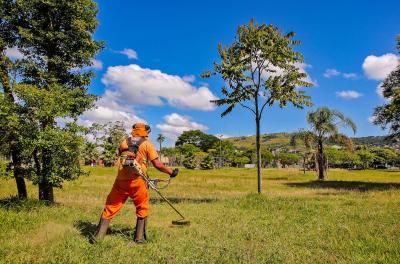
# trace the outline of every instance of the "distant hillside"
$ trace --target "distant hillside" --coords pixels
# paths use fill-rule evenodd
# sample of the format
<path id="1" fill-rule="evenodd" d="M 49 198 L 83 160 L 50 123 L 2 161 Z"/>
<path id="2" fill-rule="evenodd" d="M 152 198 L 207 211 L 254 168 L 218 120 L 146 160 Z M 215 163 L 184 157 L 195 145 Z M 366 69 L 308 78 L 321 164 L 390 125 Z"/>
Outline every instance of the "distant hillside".
<path id="1" fill-rule="evenodd" d="M 290 138 L 292 133 L 277 133 L 265 134 L 261 135 L 261 144 L 262 148 L 275 149 L 285 148 L 288 149 L 294 149 L 290 144 Z M 384 136 L 369 136 L 367 137 L 358 137 L 352 138 L 355 145 L 363 145 L 371 147 L 386 147 L 399 148 L 400 144 L 388 139 Z M 255 148 L 255 136 L 243 136 L 239 137 L 233 137 L 225 139 L 226 140 L 232 142 L 235 147 L 239 149 L 244 149 Z M 299 150 L 303 149 L 302 143 L 296 148 Z"/>

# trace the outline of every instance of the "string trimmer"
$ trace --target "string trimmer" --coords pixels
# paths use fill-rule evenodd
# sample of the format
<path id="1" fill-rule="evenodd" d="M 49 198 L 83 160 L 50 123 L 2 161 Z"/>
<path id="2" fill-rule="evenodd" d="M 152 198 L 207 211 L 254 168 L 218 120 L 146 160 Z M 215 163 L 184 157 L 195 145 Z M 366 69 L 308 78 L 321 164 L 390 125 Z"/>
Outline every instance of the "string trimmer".
<path id="1" fill-rule="evenodd" d="M 165 181 L 166 180 L 156 179 L 150 179 L 143 171 L 140 165 L 136 160 L 137 159 L 131 159 L 126 163 L 125 164 L 132 168 L 135 172 L 137 174 L 142 177 L 149 187 L 155 191 L 175 212 L 182 218 L 178 220 L 173 220 L 172 223 L 174 225 L 189 225 L 190 221 L 186 219 L 185 218 L 181 212 L 176 208 L 173 205 L 159 190 L 156 185 L 157 185 L 157 183 L 161 181 Z M 169 185 L 170 180 L 167 180 L 167 184 L 164 188 Z"/>

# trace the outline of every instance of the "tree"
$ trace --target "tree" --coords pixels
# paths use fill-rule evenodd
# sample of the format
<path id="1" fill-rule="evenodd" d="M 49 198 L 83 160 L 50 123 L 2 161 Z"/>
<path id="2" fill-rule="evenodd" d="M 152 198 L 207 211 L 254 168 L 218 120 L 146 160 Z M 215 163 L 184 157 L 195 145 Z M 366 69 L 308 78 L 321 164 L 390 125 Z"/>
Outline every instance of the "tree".
<path id="1" fill-rule="evenodd" d="M 394 138 L 400 139 L 400 62 L 396 69 L 390 73 L 384 81 L 382 85 L 383 92 L 383 96 L 388 100 L 387 103 L 382 106 L 375 108 L 374 115 L 374 124 L 379 125 L 383 128 L 389 127 L 390 131 L 391 137 Z M 397 38 L 398 43 L 397 48 L 400 54 L 400 34 Z"/>
<path id="2" fill-rule="evenodd" d="M 103 149 L 103 153 L 104 159 L 110 161 L 115 159 L 117 155 L 117 150 L 120 143 L 123 139 L 127 137 L 127 135 L 125 127 L 124 122 L 120 121 L 117 121 L 113 122 L 109 122 L 106 124 L 102 126 L 102 129 L 104 134 L 101 138 L 101 142 L 102 142 L 101 146 Z"/>
<path id="3" fill-rule="evenodd" d="M 27 191 L 24 178 L 28 174 L 23 165 L 24 159 L 24 145 L 21 138 L 28 138 L 27 131 L 29 126 L 20 117 L 21 109 L 16 103 L 15 97 L 13 93 L 11 75 L 16 63 L 13 63 L 5 54 L 6 49 L 15 46 L 17 39 L 17 27 L 10 21 L 13 17 L 14 1 L 10 0 L 2 0 L 0 3 L 0 85 L 1 89 L 0 100 L 0 134 L 2 135 L 0 139 L 0 153 L 7 157 L 11 157 L 11 161 L 5 173 L 10 174 L 10 168 L 12 168 L 12 174 L 15 179 L 19 198 L 27 199 Z"/>
<path id="4" fill-rule="evenodd" d="M 276 159 L 278 159 L 282 165 L 283 169 L 284 168 L 287 166 L 289 166 L 297 164 L 299 160 L 299 156 L 298 155 L 293 153 L 280 152 L 276 154 Z"/>
<path id="5" fill-rule="evenodd" d="M 339 128 L 344 126 L 351 128 L 354 133 L 356 133 L 357 128 L 355 123 L 350 119 L 344 116 L 341 112 L 324 107 L 320 107 L 316 111 L 307 113 L 307 121 L 311 128 L 311 132 L 313 133 L 315 148 L 316 146 L 316 162 L 318 170 L 318 177 L 321 181 L 326 179 L 327 160 L 324 151 L 324 147 L 327 141 L 335 142 L 339 142 L 345 144 L 348 148 L 352 147 L 351 139 L 344 135 L 339 133 Z"/>
<path id="6" fill-rule="evenodd" d="M 17 29 L 15 44 L 24 57 L 16 66 L 18 75 L 13 82 L 19 82 L 12 87 L 12 92 L 18 99 L 17 107 L 23 110 L 18 112 L 10 108 L 10 115 L 16 115 L 22 120 L 29 125 L 29 137 L 23 138 L 26 155 L 26 161 L 23 167 L 28 170 L 34 182 L 39 185 L 39 199 L 54 203 L 53 187 L 61 187 L 63 180 L 71 180 L 84 173 L 79 166 L 80 150 L 83 144 L 82 129 L 76 125 L 75 121 L 64 123 L 57 122 L 59 118 L 76 120 L 79 115 L 89 108 L 93 107 L 96 96 L 88 94 L 88 87 L 94 73 L 86 67 L 91 66 L 93 58 L 102 47 L 103 43 L 93 40 L 93 35 L 98 23 L 96 18 L 97 10 L 96 4 L 90 0 L 78 0 L 74 1 L 60 0 L 21 0 L 12 2 L 13 7 L 11 15 L 8 19 L 8 23 Z"/>
<path id="7" fill-rule="evenodd" d="M 204 170 L 209 170 L 214 168 L 214 161 L 212 157 L 210 156 L 212 155 L 206 155 L 203 159 L 200 164 L 200 168 Z"/>
<path id="8" fill-rule="evenodd" d="M 356 152 L 357 156 L 359 157 L 360 163 L 362 169 L 366 169 L 370 167 L 370 166 L 376 158 L 375 154 L 372 153 L 368 150 L 360 150 Z"/>
<path id="9" fill-rule="evenodd" d="M 258 190 L 260 194 L 262 189 L 261 178 L 260 124 L 265 107 L 270 107 L 277 102 L 281 108 L 290 103 L 299 108 L 311 105 L 311 98 L 297 87 L 309 87 L 313 85 L 305 80 L 307 75 L 299 69 L 298 65 L 303 62 L 302 54 L 294 51 L 292 47 L 300 44 L 299 40 L 292 40 L 296 33 L 290 32 L 284 35 L 276 26 L 254 23 L 252 18 L 248 25 L 238 26 L 237 35 L 233 43 L 229 46 L 218 45 L 219 55 L 222 61 L 221 63 L 215 62 L 213 71 L 203 73 L 202 77 L 209 77 L 213 75 L 220 75 L 226 85 L 220 89 L 224 97 L 213 101 L 217 106 L 227 105 L 226 110 L 222 112 L 221 117 L 227 116 L 238 104 L 254 114 L 256 126 L 256 143 L 257 165 Z"/>
<path id="10" fill-rule="evenodd" d="M 189 152 L 184 156 L 183 165 L 185 168 L 190 169 L 195 169 L 197 166 L 197 161 L 194 153 L 193 152 Z"/>
<path id="11" fill-rule="evenodd" d="M 186 144 L 191 144 L 196 146 L 200 148 L 202 151 L 206 152 L 214 145 L 218 142 L 219 142 L 219 140 L 216 136 L 206 134 L 199 130 L 191 130 L 189 131 L 184 131 L 178 138 L 175 144 L 175 146 L 180 146 Z"/>
<path id="12" fill-rule="evenodd" d="M 158 134 L 157 141 L 158 143 L 159 141 L 159 150 L 161 156 L 162 150 L 162 144 L 165 140 L 165 138 L 162 134 Z"/>

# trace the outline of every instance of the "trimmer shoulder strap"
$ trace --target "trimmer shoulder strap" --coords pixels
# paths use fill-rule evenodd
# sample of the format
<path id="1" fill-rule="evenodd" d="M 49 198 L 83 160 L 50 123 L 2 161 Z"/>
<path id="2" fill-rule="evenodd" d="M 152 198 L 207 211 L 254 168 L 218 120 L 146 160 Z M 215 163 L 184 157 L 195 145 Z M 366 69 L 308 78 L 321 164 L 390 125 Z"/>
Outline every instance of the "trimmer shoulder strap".
<path id="1" fill-rule="evenodd" d="M 130 137 L 129 136 L 127 140 L 128 146 L 128 150 L 136 154 L 137 153 L 139 148 L 142 143 L 146 141 L 146 139 L 142 137 L 134 138 Z"/>

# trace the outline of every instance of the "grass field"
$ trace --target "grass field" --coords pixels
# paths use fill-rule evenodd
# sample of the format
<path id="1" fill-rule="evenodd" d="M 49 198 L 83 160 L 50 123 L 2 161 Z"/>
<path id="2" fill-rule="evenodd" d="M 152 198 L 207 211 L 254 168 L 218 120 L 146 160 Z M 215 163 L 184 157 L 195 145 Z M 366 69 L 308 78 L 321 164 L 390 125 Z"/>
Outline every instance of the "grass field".
<path id="1" fill-rule="evenodd" d="M 303 174 L 297 170 L 264 169 L 263 195 L 256 194 L 256 172 L 251 169 L 225 169 L 209 171 L 183 171 L 164 192 L 191 221 L 190 227 L 171 227 L 171 220 L 178 219 L 174 212 L 152 192 L 151 214 L 148 227 L 149 242 L 144 245 L 135 245 L 131 239 L 135 222 L 134 208 L 129 201 L 118 216 L 112 221 L 108 236 L 101 242 L 93 245 L 88 242 L 90 235 L 95 229 L 106 197 L 113 183 L 115 172 L 113 168 L 89 168 L 91 174 L 76 181 L 66 183 L 63 189 L 55 191 L 57 206 L 47 207 L 36 201 L 37 191 L 36 186 L 29 186 L 29 194 L 32 199 L 22 203 L 9 198 L 16 190 L 13 180 L 0 180 L 0 263 L 223 263 L 400 263 L 400 171 L 369 170 L 357 171 L 330 170 L 328 182 L 313 182 L 316 177 L 314 173 Z M 150 170 L 152 176 L 159 175 L 154 170 Z"/>

